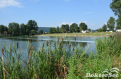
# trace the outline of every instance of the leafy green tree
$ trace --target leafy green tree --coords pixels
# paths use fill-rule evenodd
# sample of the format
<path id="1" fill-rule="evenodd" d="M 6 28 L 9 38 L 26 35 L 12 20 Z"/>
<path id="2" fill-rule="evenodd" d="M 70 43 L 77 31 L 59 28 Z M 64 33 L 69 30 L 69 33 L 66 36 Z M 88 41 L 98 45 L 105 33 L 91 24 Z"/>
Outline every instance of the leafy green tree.
<path id="1" fill-rule="evenodd" d="M 33 20 L 29 20 L 27 24 L 27 25 L 29 29 L 28 28 L 29 32 L 32 30 L 36 30 L 37 32 L 38 27 L 37 22 Z"/>
<path id="2" fill-rule="evenodd" d="M 25 25 L 26 27 L 26 35 L 29 35 L 30 34 L 30 30 L 29 26 Z"/>
<path id="3" fill-rule="evenodd" d="M 51 26 L 49 29 L 49 33 L 52 34 L 53 30 L 53 28 Z"/>
<path id="4" fill-rule="evenodd" d="M 64 33 L 66 32 L 66 29 L 64 24 L 62 24 L 61 27 L 61 32 Z"/>
<path id="5" fill-rule="evenodd" d="M 56 28 L 54 26 L 52 29 L 52 33 L 56 33 Z"/>
<path id="6" fill-rule="evenodd" d="M 8 30 L 8 32 L 13 36 L 19 36 L 19 29 L 20 31 L 19 25 L 20 24 L 16 23 L 12 22 L 14 23 L 9 23 L 8 27 L 9 25 Z"/>
<path id="7" fill-rule="evenodd" d="M 110 3 L 110 7 L 114 13 L 116 15 L 120 15 L 121 13 L 121 0 L 112 0 L 112 3 Z"/>
<path id="8" fill-rule="evenodd" d="M 36 30 L 32 30 L 29 32 L 33 35 L 34 35 L 38 32 Z"/>
<path id="9" fill-rule="evenodd" d="M 116 21 L 117 24 L 116 29 L 121 29 L 121 15 L 119 15 L 118 19 Z"/>
<path id="10" fill-rule="evenodd" d="M 4 31 L 7 31 L 8 33 L 8 27 L 6 26 L 4 26 Z"/>
<path id="11" fill-rule="evenodd" d="M 4 25 L 0 25 L 0 33 L 3 34 L 4 30 Z"/>
<path id="12" fill-rule="evenodd" d="M 70 31 L 69 30 L 69 25 L 67 24 L 66 23 L 65 28 L 66 32 Z"/>
<path id="13" fill-rule="evenodd" d="M 96 30 L 99 32 L 102 32 L 103 30 L 104 29 L 100 28 Z"/>
<path id="14" fill-rule="evenodd" d="M 79 28 L 78 29 L 78 24 L 74 24 L 75 33 L 76 32 L 78 32 Z"/>
<path id="15" fill-rule="evenodd" d="M 27 34 L 26 29 L 27 31 L 27 26 L 26 25 L 22 23 L 21 25 L 20 23 L 20 35 L 26 35 Z"/>
<path id="16" fill-rule="evenodd" d="M 57 28 L 56 32 L 59 33 L 60 33 L 60 30 L 58 25 Z"/>
<path id="17" fill-rule="evenodd" d="M 107 29 L 107 25 L 105 23 L 102 27 L 103 31 L 106 31 Z"/>
<path id="18" fill-rule="evenodd" d="M 91 32 L 91 29 L 90 28 L 87 30 Z"/>
<path id="19" fill-rule="evenodd" d="M 115 25 L 115 18 L 111 17 L 110 18 L 107 23 L 107 25 L 109 29 L 109 30 L 114 31 Z"/>
<path id="20" fill-rule="evenodd" d="M 64 25 L 66 24 L 62 24 L 61 27 L 61 31 L 65 33 L 69 31 L 69 25 L 68 24 Z"/>
<path id="21" fill-rule="evenodd" d="M 70 29 L 69 29 L 71 33 L 74 32 L 78 32 L 79 28 L 78 30 L 78 25 L 76 23 L 72 23 L 74 24 L 70 25 Z"/>
<path id="22" fill-rule="evenodd" d="M 118 19 L 117 20 L 116 19 L 117 23 L 116 29 L 121 29 L 121 0 L 112 0 L 112 4 L 111 2 L 110 7 L 116 16 L 117 15 L 118 15 Z"/>
<path id="23" fill-rule="evenodd" d="M 79 27 L 82 27 L 83 30 L 87 30 L 87 25 L 86 24 L 82 22 L 82 23 L 79 24 Z"/>
<path id="24" fill-rule="evenodd" d="M 43 30 L 40 30 L 40 33 L 43 34 Z"/>
<path id="25" fill-rule="evenodd" d="M 79 29 L 81 33 L 82 29 L 83 30 L 81 26 Z"/>

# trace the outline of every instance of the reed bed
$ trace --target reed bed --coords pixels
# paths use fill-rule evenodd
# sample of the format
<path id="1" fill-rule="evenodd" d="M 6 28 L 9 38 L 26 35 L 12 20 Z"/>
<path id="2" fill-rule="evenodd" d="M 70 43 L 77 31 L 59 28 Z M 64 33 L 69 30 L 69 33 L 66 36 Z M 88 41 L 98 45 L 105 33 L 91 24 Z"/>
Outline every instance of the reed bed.
<path id="1" fill-rule="evenodd" d="M 45 45 L 43 42 L 42 48 L 40 50 L 36 51 L 34 51 L 31 45 L 32 41 L 32 37 L 30 40 L 30 46 L 28 43 L 28 52 L 27 59 L 26 61 L 23 57 L 22 59 L 22 54 L 19 49 L 19 44 L 17 41 L 17 50 L 14 45 L 13 49 L 10 44 L 10 47 L 8 51 L 5 47 L 2 50 L 2 59 L 0 56 L 0 78 L 3 79 L 120 79 L 121 77 L 121 73 L 119 70 L 118 77 L 119 78 L 111 77 L 102 77 L 98 78 L 90 77 L 86 77 L 86 74 L 89 73 L 101 73 L 106 69 L 110 69 L 115 67 L 119 69 L 121 69 L 121 58 L 120 60 L 121 55 L 120 46 L 117 41 L 118 39 L 119 41 L 121 40 L 118 36 L 114 35 L 116 36 L 101 39 L 101 38 L 96 40 L 97 52 L 96 54 L 93 54 L 93 52 L 90 52 L 90 54 L 87 54 L 87 50 L 83 51 L 82 47 L 77 47 L 77 46 L 71 50 L 71 44 L 67 44 L 69 45 L 66 47 L 63 46 L 63 39 L 65 38 L 58 38 L 58 41 L 54 43 L 54 48 L 55 49 L 51 50 L 52 45 L 50 44 L 52 43 L 47 41 Z M 23 65 L 23 64 L 25 64 L 24 68 Z M 75 40 L 76 42 L 76 38 L 75 36 Z M 46 48 L 44 48 L 45 46 L 46 44 Z M 59 40 L 62 39 L 61 41 Z M 118 48 L 117 46 L 118 44 Z"/>

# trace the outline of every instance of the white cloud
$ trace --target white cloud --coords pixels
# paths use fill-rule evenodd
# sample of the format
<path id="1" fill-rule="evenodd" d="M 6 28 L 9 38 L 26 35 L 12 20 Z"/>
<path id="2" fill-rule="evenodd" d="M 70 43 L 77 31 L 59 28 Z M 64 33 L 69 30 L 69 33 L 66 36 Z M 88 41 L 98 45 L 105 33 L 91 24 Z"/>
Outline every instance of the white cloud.
<path id="1" fill-rule="evenodd" d="M 69 23 L 64 22 L 60 25 L 64 25 L 68 24 L 69 26 Z"/>
<path id="2" fill-rule="evenodd" d="M 107 22 L 104 24 L 107 25 Z"/>
<path id="3" fill-rule="evenodd" d="M 87 21 L 83 21 L 79 22 L 79 24 L 82 23 L 87 23 Z"/>
<path id="4" fill-rule="evenodd" d="M 0 8 L 3 8 L 9 6 L 11 6 L 22 7 L 24 7 L 20 5 L 21 3 L 14 0 L 0 0 Z"/>
<path id="5" fill-rule="evenodd" d="M 68 24 L 69 26 L 73 24 L 75 22 L 68 23 L 64 22 L 61 24 L 59 24 L 59 26 Z"/>
<path id="6" fill-rule="evenodd" d="M 86 14 L 90 14 L 94 12 L 86 12 Z"/>
<path id="7" fill-rule="evenodd" d="M 71 22 L 69 26 L 73 24 L 75 22 Z"/>
<path id="8" fill-rule="evenodd" d="M 70 0 L 63 0 L 67 2 Z"/>

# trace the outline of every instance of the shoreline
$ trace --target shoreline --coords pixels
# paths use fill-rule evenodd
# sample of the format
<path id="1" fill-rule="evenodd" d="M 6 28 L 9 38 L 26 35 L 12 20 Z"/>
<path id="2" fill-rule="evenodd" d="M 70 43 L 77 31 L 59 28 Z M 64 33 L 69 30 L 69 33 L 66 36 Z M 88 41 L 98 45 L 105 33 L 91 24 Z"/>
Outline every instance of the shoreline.
<path id="1" fill-rule="evenodd" d="M 114 33 L 108 32 L 96 32 L 92 33 L 61 33 L 49 34 L 35 35 L 32 36 L 58 36 L 67 37 L 65 36 L 74 37 L 108 37 L 108 36 L 116 33 L 112 32 Z"/>
<path id="2" fill-rule="evenodd" d="M 106 36 L 77 36 L 68 35 L 64 36 L 65 37 L 69 37 L 67 36 L 72 37 L 108 37 Z M 35 36 L 55 36 L 53 35 L 32 35 Z M 59 36 L 63 37 L 62 35 Z M 55 37 L 57 36 L 58 37 L 56 34 Z"/>

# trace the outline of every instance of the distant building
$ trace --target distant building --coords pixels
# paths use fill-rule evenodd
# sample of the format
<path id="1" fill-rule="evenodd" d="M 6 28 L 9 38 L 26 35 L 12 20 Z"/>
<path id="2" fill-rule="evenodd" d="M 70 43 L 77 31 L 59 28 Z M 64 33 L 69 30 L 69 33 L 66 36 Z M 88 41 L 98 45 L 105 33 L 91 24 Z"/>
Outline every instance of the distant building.
<path id="1" fill-rule="evenodd" d="M 121 29 L 117 29 L 116 32 L 121 32 Z"/>
<path id="2" fill-rule="evenodd" d="M 110 31 L 108 32 L 112 32 L 114 31 Z"/>
<path id="3" fill-rule="evenodd" d="M 4 30 L 3 35 L 7 35 L 7 31 L 5 31 Z"/>
<path id="4" fill-rule="evenodd" d="M 89 33 L 89 31 L 87 30 L 83 31 L 83 30 L 80 32 L 85 33 Z"/>
<path id="5" fill-rule="evenodd" d="M 44 34 L 48 34 L 48 32 L 44 32 Z"/>

